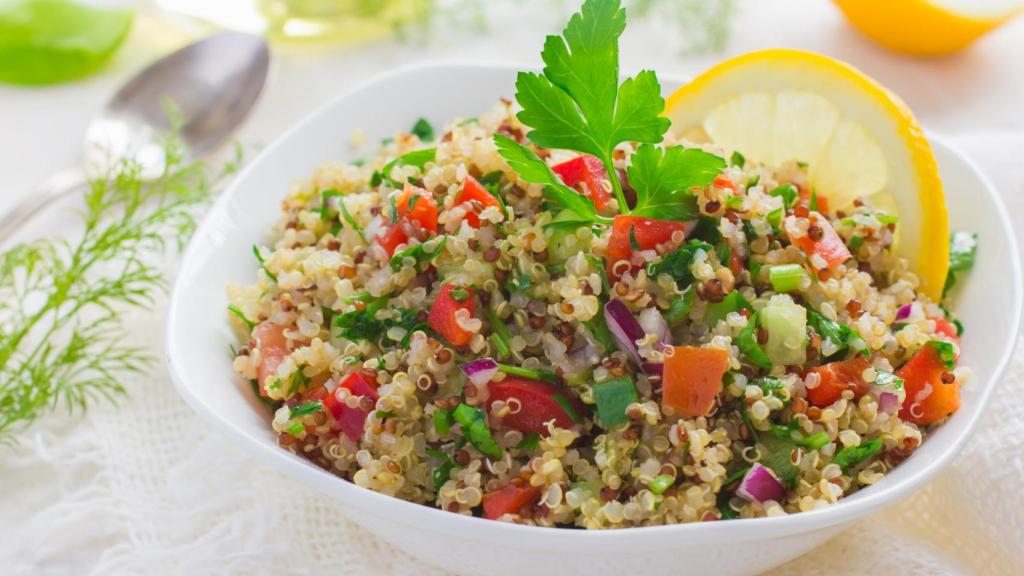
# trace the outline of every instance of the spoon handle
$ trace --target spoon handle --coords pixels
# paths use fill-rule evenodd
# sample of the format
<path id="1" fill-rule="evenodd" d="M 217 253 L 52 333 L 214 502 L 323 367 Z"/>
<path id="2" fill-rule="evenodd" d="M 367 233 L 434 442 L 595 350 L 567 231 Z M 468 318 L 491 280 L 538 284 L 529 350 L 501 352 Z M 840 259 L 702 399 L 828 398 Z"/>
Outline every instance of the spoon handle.
<path id="1" fill-rule="evenodd" d="M 81 168 L 76 167 L 63 170 L 50 177 L 34 190 L 30 196 L 22 200 L 0 218 L 0 245 L 4 244 L 35 217 L 41 211 L 59 199 L 86 185 L 88 181 Z"/>

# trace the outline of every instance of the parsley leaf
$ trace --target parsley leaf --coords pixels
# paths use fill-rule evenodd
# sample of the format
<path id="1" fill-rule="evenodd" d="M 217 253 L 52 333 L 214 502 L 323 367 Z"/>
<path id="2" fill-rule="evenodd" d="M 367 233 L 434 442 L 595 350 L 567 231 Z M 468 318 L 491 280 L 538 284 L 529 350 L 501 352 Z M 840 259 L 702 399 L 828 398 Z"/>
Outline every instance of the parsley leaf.
<path id="1" fill-rule="evenodd" d="M 878 454 L 881 450 L 883 442 L 881 438 L 876 438 L 871 440 L 864 442 L 857 446 L 848 446 L 841 449 L 836 455 L 833 462 L 845 471 L 849 468 L 855 466 L 868 459 Z"/>
<path id="2" fill-rule="evenodd" d="M 436 157 L 436 148 L 428 148 L 426 149 L 416 150 L 397 157 L 389 162 L 379 171 L 372 174 L 370 182 L 370 187 L 376 187 L 385 182 L 397 188 L 400 182 L 394 180 L 391 176 L 393 169 L 399 166 L 414 166 L 418 168 L 422 171 L 427 163 L 435 161 Z"/>
<path id="3" fill-rule="evenodd" d="M 546 200 L 573 214 L 575 227 L 596 222 L 611 222 L 608 218 L 597 215 L 593 201 L 565 185 L 554 173 L 548 165 L 527 147 L 502 134 L 495 134 L 494 141 L 500 154 L 524 181 L 545 186 L 543 192 Z"/>
<path id="4" fill-rule="evenodd" d="M 689 188 L 708 186 L 726 166 L 726 162 L 720 157 L 695 148 L 686 149 L 680 146 L 672 146 L 661 149 L 651 144 L 641 144 L 633 155 L 627 172 L 630 183 L 637 193 L 637 204 L 631 214 L 661 219 L 688 220 L 696 219 L 699 215 L 696 198 Z"/>
<path id="5" fill-rule="evenodd" d="M 390 267 L 395 271 L 400 271 L 405 264 L 406 259 L 413 259 L 413 267 L 418 268 L 420 264 L 429 263 L 441 253 L 447 242 L 448 236 L 440 236 L 438 239 L 418 244 L 396 251 L 390 260 Z"/>
<path id="6" fill-rule="evenodd" d="M 517 117 L 532 129 L 527 137 L 539 146 L 572 150 L 592 154 L 601 160 L 609 174 L 614 174 L 612 152 L 617 144 L 627 141 L 659 143 L 671 123 L 661 115 L 664 105 L 657 76 L 651 71 L 643 71 L 619 85 L 618 40 L 625 27 L 625 13 L 618 0 L 587 0 L 580 11 L 572 16 L 561 36 L 548 36 L 541 55 L 546 65 L 542 74 L 522 72 L 518 75 L 516 99 L 523 109 Z M 612 177 L 611 181 L 621 212 L 629 212 L 619 180 Z"/>
<path id="7" fill-rule="evenodd" d="M 322 401 L 318 400 L 297 404 L 289 408 L 289 418 L 297 418 L 317 413 L 321 411 L 323 407 Z"/>
<path id="8" fill-rule="evenodd" d="M 421 141 L 426 142 L 434 140 L 435 136 L 434 128 L 433 127 L 426 118 L 421 117 L 414 124 L 410 132 L 418 137 Z"/>

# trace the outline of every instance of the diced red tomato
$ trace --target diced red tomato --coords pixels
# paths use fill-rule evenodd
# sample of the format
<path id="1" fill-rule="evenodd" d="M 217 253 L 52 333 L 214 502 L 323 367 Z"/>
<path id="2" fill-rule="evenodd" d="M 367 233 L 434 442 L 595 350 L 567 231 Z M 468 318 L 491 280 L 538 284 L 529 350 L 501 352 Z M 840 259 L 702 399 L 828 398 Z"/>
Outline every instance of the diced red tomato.
<path id="1" fill-rule="evenodd" d="M 258 368 L 258 385 L 261 396 L 267 396 L 266 388 L 276 376 L 278 366 L 289 353 L 285 333 L 285 326 L 266 321 L 258 325 L 253 329 L 251 337 L 255 342 L 260 354 L 260 360 Z"/>
<path id="2" fill-rule="evenodd" d="M 403 192 L 398 198 L 396 202 L 397 216 L 401 219 L 418 222 L 422 228 L 434 233 L 438 231 L 438 208 L 431 195 L 425 190 L 406 182 Z"/>
<path id="3" fill-rule="evenodd" d="M 685 234 L 687 225 L 683 222 L 658 220 L 644 217 L 620 215 L 614 217 L 611 236 L 607 245 L 606 266 L 609 277 L 615 280 L 619 277 L 613 273 L 614 264 L 623 260 L 630 261 L 634 248 L 630 237 L 631 233 L 640 250 L 656 249 L 660 246 L 664 247 L 663 252 L 675 247 L 672 245 L 673 235 L 678 231 Z"/>
<path id="4" fill-rule="evenodd" d="M 399 246 L 408 242 L 409 238 L 403 227 L 402 223 L 399 222 L 388 227 L 380 234 L 376 237 L 376 241 L 387 251 L 388 256 L 392 256 Z"/>
<path id="5" fill-rule="evenodd" d="M 798 238 L 793 238 L 792 242 L 803 250 L 809 257 L 815 254 L 819 255 L 826 263 L 829 268 L 846 261 L 851 258 L 851 254 L 842 239 L 835 231 L 827 219 L 818 212 L 811 212 L 809 216 L 810 223 L 817 225 L 823 231 L 820 239 L 816 241 L 805 235 Z"/>
<path id="6" fill-rule="evenodd" d="M 556 427 L 571 428 L 576 421 L 566 408 L 568 405 L 578 419 L 584 414 L 584 407 L 573 394 L 562 388 L 546 382 L 511 376 L 507 376 L 499 381 L 493 381 L 488 384 L 489 395 L 488 406 L 498 400 L 506 401 L 512 398 L 518 399 L 520 409 L 515 413 L 511 413 L 501 418 L 500 423 L 502 427 L 511 428 L 527 434 L 535 433 L 545 436 L 549 435 L 545 423 L 554 419 Z"/>
<path id="7" fill-rule="evenodd" d="M 428 316 L 428 323 L 431 328 L 453 345 L 460 346 L 467 344 L 473 335 L 459 326 L 456 319 L 456 313 L 460 310 L 467 310 L 472 317 L 475 312 L 474 293 L 471 287 L 460 287 L 450 284 L 444 284 L 441 288 L 439 293 L 432 306 Z M 464 298 L 458 299 L 452 295 L 452 291 L 464 291 L 466 294 Z"/>
<path id="8" fill-rule="evenodd" d="M 719 174 L 713 181 L 713 185 L 720 188 L 729 189 L 733 195 L 740 194 L 734 182 L 727 176 L 723 174 Z"/>
<path id="9" fill-rule="evenodd" d="M 539 501 L 541 494 L 540 488 L 528 485 L 524 486 L 510 484 L 496 491 L 484 494 L 483 499 L 483 514 L 486 519 L 496 520 L 506 514 L 518 514 L 524 507 L 533 506 Z"/>
<path id="10" fill-rule="evenodd" d="M 593 201 L 596 209 L 601 210 L 607 205 L 611 198 L 610 191 L 610 184 L 607 173 L 603 164 L 598 158 L 590 155 L 584 155 L 553 166 L 552 170 L 561 177 L 562 181 L 568 186 L 581 190 L 584 195 Z"/>
<path id="11" fill-rule="evenodd" d="M 920 425 L 930 424 L 942 420 L 956 411 L 960 404 L 960 384 L 955 382 L 950 384 L 942 383 L 942 376 L 947 370 L 940 355 L 933 345 L 926 344 L 903 366 L 895 373 L 903 379 L 906 395 L 900 414 L 901 419 Z"/>
<path id="12" fill-rule="evenodd" d="M 712 409 L 723 385 L 723 377 L 729 366 L 729 354 L 725 350 L 684 346 L 674 346 L 671 355 L 666 354 L 664 362 L 662 390 L 662 405 L 672 408 L 676 414 L 689 418 L 707 415 Z"/>
<path id="13" fill-rule="evenodd" d="M 316 390 L 323 392 L 313 395 L 309 400 L 320 399 L 323 403 L 324 409 L 333 416 L 340 430 L 350 437 L 353 441 L 357 441 L 362 437 L 365 420 L 370 411 L 357 408 L 352 408 L 343 402 L 338 401 L 336 395 L 327 391 L 323 386 Z M 354 372 L 345 377 L 338 386 L 347 390 L 354 396 L 367 397 L 376 402 L 379 397 L 376 382 L 369 379 L 361 372 Z"/>
<path id="14" fill-rule="evenodd" d="M 467 202 L 472 202 L 479 205 L 474 207 L 475 211 L 472 209 L 466 214 L 465 218 L 468 224 L 474 228 L 479 228 L 480 221 L 477 211 L 481 210 L 488 207 L 500 207 L 499 201 L 472 176 L 467 176 L 465 180 L 462 188 L 456 198 L 456 204 L 461 204 Z"/>
<path id="15" fill-rule="evenodd" d="M 855 397 L 859 397 L 866 393 L 869 387 L 863 379 L 862 373 L 871 365 L 866 358 L 859 356 L 851 359 L 833 362 L 813 368 L 808 371 L 819 375 L 819 382 L 817 386 L 807 389 L 808 400 L 816 406 L 821 407 L 829 406 L 839 399 L 843 391 L 849 389 L 854 391 Z"/>
<path id="16" fill-rule="evenodd" d="M 942 334 L 958 345 L 959 345 L 959 338 L 956 326 L 943 317 L 937 317 L 932 319 L 936 325 L 936 332 Z"/>

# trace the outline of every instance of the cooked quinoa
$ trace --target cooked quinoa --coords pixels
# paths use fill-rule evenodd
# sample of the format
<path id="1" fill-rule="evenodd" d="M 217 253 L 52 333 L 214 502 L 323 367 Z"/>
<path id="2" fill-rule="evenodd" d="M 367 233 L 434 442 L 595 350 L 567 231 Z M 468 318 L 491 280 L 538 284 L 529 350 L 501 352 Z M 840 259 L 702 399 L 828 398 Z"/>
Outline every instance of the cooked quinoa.
<path id="1" fill-rule="evenodd" d="M 452 121 L 429 143 L 430 134 L 399 133 L 363 163 L 325 165 L 289 192 L 265 246 L 255 247 L 260 266 L 255 284 L 229 287 L 233 324 L 246 334 L 233 366 L 273 408 L 272 425 L 281 446 L 362 487 L 452 512 L 532 525 L 611 528 L 788 514 L 828 505 L 881 479 L 920 445 L 929 428 L 956 406 L 931 400 L 956 396 L 969 372 L 947 362 L 958 353 L 957 333 L 944 310 L 916 290 L 919 281 L 890 249 L 898 223 L 864 202 L 833 213 L 807 189 L 807 165 L 765 166 L 701 141 L 701 134 L 666 135 L 666 142 L 728 158 L 714 182 L 695 190 L 699 219 L 660 230 L 658 220 L 616 215 L 614 225 L 558 226 L 539 185 L 523 181 L 496 150 L 494 133 L 527 143 L 513 103 L 503 100 L 478 118 Z M 567 182 L 579 153 L 530 147 Z M 627 170 L 637 145 L 624 142 L 615 149 L 614 166 L 628 196 Z M 812 248 L 834 234 L 849 254 L 834 263 Z M 913 359 L 935 356 L 945 362 L 923 383 Z M 611 218 L 620 212 L 612 197 L 599 212 Z M 404 155 L 427 148 L 425 163 Z M 586 180 L 575 187 L 594 198 Z"/>

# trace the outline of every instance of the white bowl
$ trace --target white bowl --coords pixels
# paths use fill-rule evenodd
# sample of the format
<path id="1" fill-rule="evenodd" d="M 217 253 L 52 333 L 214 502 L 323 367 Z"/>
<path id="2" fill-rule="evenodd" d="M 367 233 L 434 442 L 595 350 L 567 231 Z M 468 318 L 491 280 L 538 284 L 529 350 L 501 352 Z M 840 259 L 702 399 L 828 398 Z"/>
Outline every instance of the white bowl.
<path id="1" fill-rule="evenodd" d="M 181 395 L 200 413 L 236 439 L 243 447 L 289 476 L 343 502 L 352 519 L 385 540 L 434 565 L 465 574 L 509 575 L 586 574 L 749 574 L 766 570 L 812 549 L 863 516 L 900 500 L 927 482 L 952 460 L 981 416 L 1016 342 L 1021 311 L 1021 276 L 1018 255 L 1005 209 L 992 185 L 969 160 L 939 138 L 931 139 L 945 185 L 952 228 L 978 231 L 980 248 L 975 268 L 958 293 L 957 311 L 967 327 L 963 340 L 962 364 L 974 370 L 972 382 L 964 388 L 961 409 L 927 439 L 922 447 L 881 482 L 824 509 L 782 517 L 602 531 L 533 528 L 456 515 L 366 490 L 332 475 L 277 446 L 267 413 L 252 395 L 250 387 L 233 373 L 226 349 L 235 338 L 227 323 L 225 285 L 252 282 L 256 269 L 250 246 L 261 242 L 278 213 L 281 200 L 295 180 L 308 175 L 323 162 L 351 159 L 349 137 L 355 129 L 365 129 L 369 143 L 408 127 L 421 115 L 438 125 L 455 117 L 471 117 L 488 109 L 500 97 L 514 96 L 514 70 L 508 67 L 466 64 L 433 64 L 405 68 L 382 76 L 323 106 L 277 140 L 248 165 L 215 204 L 187 249 L 170 307 L 167 340 L 170 371 Z M 665 82 L 665 92 L 671 92 L 679 82 Z"/>

